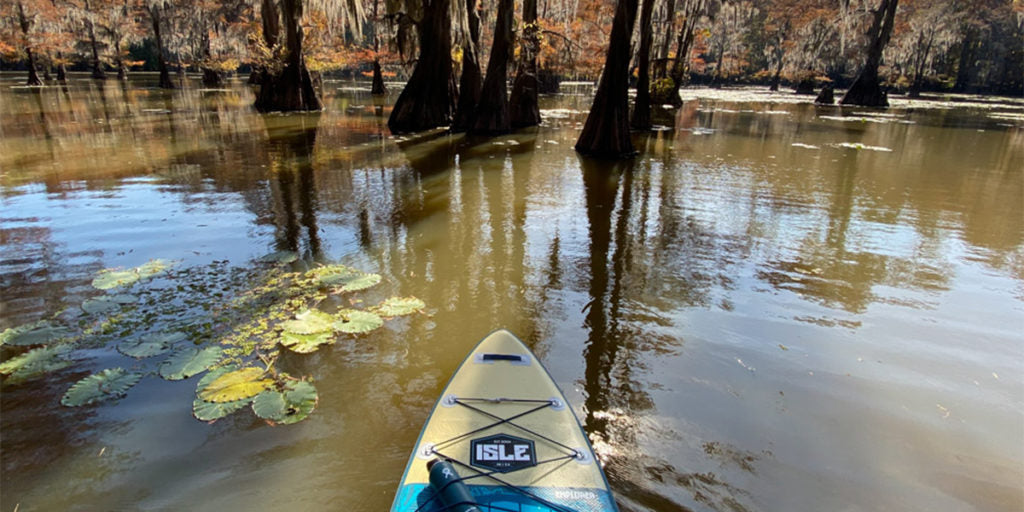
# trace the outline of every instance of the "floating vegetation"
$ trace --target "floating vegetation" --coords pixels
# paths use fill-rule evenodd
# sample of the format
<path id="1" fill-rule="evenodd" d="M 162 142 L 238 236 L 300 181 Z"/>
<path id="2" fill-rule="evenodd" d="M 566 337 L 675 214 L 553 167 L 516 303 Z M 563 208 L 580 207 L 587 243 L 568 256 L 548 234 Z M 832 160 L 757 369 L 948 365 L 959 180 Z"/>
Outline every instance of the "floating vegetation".
<path id="1" fill-rule="evenodd" d="M 55 325 L 46 320 L 7 329 L 0 334 L 0 345 L 25 346 L 40 345 L 49 343 L 69 336 L 73 334 L 71 330 L 63 326 Z"/>
<path id="2" fill-rule="evenodd" d="M 242 399 L 228 402 L 211 402 L 204 400 L 200 397 L 209 384 L 226 374 L 237 370 L 237 366 L 229 365 L 212 370 L 204 375 L 197 384 L 196 397 L 193 403 L 193 416 L 202 421 L 212 422 L 222 418 L 247 406 L 252 402 L 251 398 Z"/>
<path id="3" fill-rule="evenodd" d="M 145 335 L 133 340 L 129 340 L 118 345 L 118 351 L 127 356 L 140 359 L 150 357 L 161 354 L 169 350 L 172 345 L 185 339 L 186 335 L 180 332 L 163 332 Z"/>
<path id="4" fill-rule="evenodd" d="M 43 374 L 65 368 L 72 363 L 63 357 L 70 351 L 70 347 L 66 345 L 56 345 L 33 349 L 0 364 L 0 375 L 7 375 L 10 382 L 20 382 Z"/>
<path id="5" fill-rule="evenodd" d="M 121 308 L 121 304 L 105 296 L 85 300 L 81 305 L 82 310 L 86 313 L 91 315 L 95 315 L 112 312 Z"/>
<path id="6" fill-rule="evenodd" d="M 274 368 L 283 349 L 304 355 L 334 344 L 340 337 L 368 333 L 380 328 L 390 318 L 421 312 L 426 304 L 414 297 L 390 297 L 367 309 L 348 308 L 334 311 L 330 305 L 320 309 L 330 295 L 348 294 L 372 288 L 382 282 L 382 276 L 339 264 L 318 265 L 307 271 L 291 271 L 298 254 L 282 250 L 258 259 L 255 265 L 229 267 L 226 260 L 189 268 L 173 268 L 167 260 L 155 260 L 134 269 L 104 269 L 92 279 L 92 287 L 106 292 L 85 299 L 79 306 L 55 313 L 51 317 L 0 332 L 0 345 L 7 345 L 0 371 L 4 384 L 27 381 L 73 365 L 76 351 L 115 350 L 131 360 L 131 371 L 119 367 L 102 370 L 75 383 L 60 400 L 64 406 L 77 407 L 119 398 L 146 376 L 158 376 L 174 382 L 200 375 L 192 408 L 193 417 L 210 423 L 250 406 L 256 415 L 273 424 L 291 424 L 307 418 L 320 399 L 310 377 L 296 378 Z M 357 305 L 364 302 L 350 297 L 347 303 Z"/>
<path id="7" fill-rule="evenodd" d="M 391 317 L 408 315 L 422 311 L 425 307 L 423 301 L 414 297 L 392 297 L 384 301 L 374 309 L 380 316 L 387 317 Z"/>
<path id="8" fill-rule="evenodd" d="M 264 368 L 248 367 L 223 374 L 208 384 L 199 394 L 199 398 L 207 402 L 220 403 L 234 402 L 251 398 L 272 386 L 274 380 L 262 378 L 268 373 Z"/>
<path id="9" fill-rule="evenodd" d="M 291 251 L 278 251 L 262 257 L 259 261 L 274 263 L 288 264 L 297 261 L 298 257 L 298 253 Z"/>
<path id="10" fill-rule="evenodd" d="M 131 285 L 138 281 L 158 275 L 164 272 L 173 264 L 169 261 L 157 259 L 146 263 L 138 267 L 128 270 L 106 269 L 93 279 L 92 286 L 101 290 L 106 290 Z"/>
<path id="11" fill-rule="evenodd" d="M 104 369 L 98 373 L 88 376 L 74 384 L 62 397 L 61 402 L 64 406 L 74 407 L 107 400 L 119 398 L 125 395 L 127 391 L 141 380 L 143 375 L 139 373 L 128 372 L 122 368 Z"/>
<path id="12" fill-rule="evenodd" d="M 897 119 L 895 115 L 860 113 L 855 116 L 830 116 L 826 115 L 818 116 L 819 119 L 842 122 L 865 123 L 873 123 L 886 124 L 890 123 L 913 124 L 916 122 L 902 119 Z"/>
<path id="13" fill-rule="evenodd" d="M 293 334 L 304 335 L 323 333 L 331 331 L 334 318 L 332 316 L 317 310 L 306 310 L 296 315 L 295 320 L 289 320 L 282 323 L 282 327 L 285 332 Z"/>
<path id="14" fill-rule="evenodd" d="M 380 315 L 374 313 L 357 310 L 346 309 L 338 312 L 337 316 L 341 317 L 332 325 L 335 330 L 345 333 L 354 334 L 359 334 L 372 331 L 382 326 L 384 322 Z"/>
<path id="15" fill-rule="evenodd" d="M 319 349 L 321 345 L 329 344 L 333 344 L 335 340 L 331 332 L 326 332 L 311 334 L 299 334 L 287 332 L 283 332 L 281 336 L 281 344 L 294 352 L 304 354 L 314 352 Z"/>
<path id="16" fill-rule="evenodd" d="M 182 380 L 205 371 L 218 362 L 224 350 L 218 346 L 211 346 L 203 349 L 192 347 L 186 347 L 172 354 L 159 366 L 159 375 L 168 380 Z"/>
<path id="17" fill-rule="evenodd" d="M 341 286 L 341 291 L 348 292 L 365 290 L 374 286 L 381 282 L 382 278 L 379 274 L 364 274 L 349 280 Z"/>
<path id="18" fill-rule="evenodd" d="M 830 144 L 831 147 L 854 149 L 859 150 L 866 150 L 884 152 L 892 152 L 892 149 L 878 146 L 874 146 L 866 145 L 861 143 L 857 143 L 841 142 L 843 143 Z"/>
<path id="19" fill-rule="evenodd" d="M 260 393 L 253 401 L 252 407 L 254 412 L 257 416 L 273 423 L 290 424 L 299 422 L 309 416 L 315 408 L 318 402 L 318 394 L 316 388 L 310 383 L 306 381 L 286 381 L 282 390 L 270 390 Z"/>
<path id="20" fill-rule="evenodd" d="M 328 287 L 335 287 L 343 292 L 360 291 L 376 285 L 381 282 L 381 276 L 377 274 L 368 274 L 353 268 L 342 265 L 329 265 L 312 269 L 306 274 L 316 278 L 320 285 Z"/>

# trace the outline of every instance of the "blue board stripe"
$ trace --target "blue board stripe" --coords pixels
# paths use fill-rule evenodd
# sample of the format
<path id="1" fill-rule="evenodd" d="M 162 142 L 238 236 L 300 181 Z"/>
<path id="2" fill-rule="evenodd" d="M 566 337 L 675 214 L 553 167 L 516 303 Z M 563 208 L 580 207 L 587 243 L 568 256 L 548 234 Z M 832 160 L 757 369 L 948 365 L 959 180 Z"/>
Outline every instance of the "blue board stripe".
<path id="1" fill-rule="evenodd" d="M 604 512 L 617 510 L 608 491 L 598 489 L 582 488 L 524 487 L 523 489 L 543 499 L 578 512 Z M 478 485 L 468 485 L 470 491 L 484 512 L 495 512 L 509 510 L 519 512 L 553 512 L 554 510 L 510 489 L 500 486 Z M 445 507 L 436 499 L 432 499 L 435 491 L 427 484 L 410 484 L 402 487 L 396 497 L 393 512 L 441 512 Z"/>

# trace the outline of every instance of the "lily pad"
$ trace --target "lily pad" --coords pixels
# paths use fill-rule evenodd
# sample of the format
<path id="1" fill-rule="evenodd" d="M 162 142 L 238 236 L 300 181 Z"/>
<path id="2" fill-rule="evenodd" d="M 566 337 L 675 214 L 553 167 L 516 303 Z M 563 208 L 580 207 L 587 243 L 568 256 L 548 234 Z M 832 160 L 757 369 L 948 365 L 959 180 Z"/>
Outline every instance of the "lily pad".
<path id="1" fill-rule="evenodd" d="M 365 311 L 347 309 L 339 311 L 337 315 L 340 319 L 334 322 L 333 327 L 336 330 L 344 333 L 355 334 L 370 332 L 382 326 L 384 322 L 380 316 L 374 313 Z"/>
<path id="2" fill-rule="evenodd" d="M 363 275 L 362 271 L 343 265 L 329 265 L 315 268 L 308 271 L 307 274 L 316 277 L 321 284 L 325 286 L 342 286 L 348 282 Z"/>
<path id="3" fill-rule="evenodd" d="M 107 299 L 121 305 L 133 304 L 137 303 L 139 299 L 135 295 L 127 294 L 117 294 L 108 296 Z"/>
<path id="4" fill-rule="evenodd" d="M 331 331 L 334 318 L 330 315 L 314 309 L 305 311 L 296 315 L 296 319 L 283 322 L 281 327 L 288 333 L 305 335 Z"/>
<path id="5" fill-rule="evenodd" d="M 135 271 L 139 274 L 141 278 L 149 278 L 161 274 L 173 264 L 170 261 L 161 259 L 154 259 L 136 268 Z"/>
<path id="6" fill-rule="evenodd" d="M 283 393 L 275 390 L 268 390 L 261 393 L 252 400 L 252 405 L 254 413 L 259 417 L 265 419 L 270 419 L 282 416 L 287 412 L 287 406 Z"/>
<path id="7" fill-rule="evenodd" d="M 103 271 L 93 279 L 92 286 L 101 290 L 107 290 L 132 284 L 140 279 L 140 275 L 132 270 L 115 270 L 112 269 Z"/>
<path id="8" fill-rule="evenodd" d="M 345 281 L 340 290 L 347 292 L 364 290 L 374 286 L 381 282 L 382 278 L 379 274 L 362 274 Z"/>
<path id="9" fill-rule="evenodd" d="M 167 351 L 173 344 L 186 338 L 186 334 L 179 332 L 159 332 L 145 335 L 133 340 L 129 340 L 122 343 L 118 346 L 118 351 L 127 356 L 137 358 L 142 358 L 151 357 Z"/>
<path id="10" fill-rule="evenodd" d="M 296 353 L 311 353 L 319 349 L 321 345 L 335 343 L 330 332 L 310 334 L 297 334 L 285 332 L 281 336 L 281 344 Z"/>
<path id="11" fill-rule="evenodd" d="M 140 373 L 129 372 L 121 368 L 104 369 L 98 373 L 88 376 L 74 384 L 63 396 L 61 400 L 62 405 L 74 407 L 121 397 L 144 376 Z"/>
<path id="12" fill-rule="evenodd" d="M 316 407 L 318 400 L 318 394 L 314 385 L 306 381 L 294 381 L 286 383 L 284 391 L 271 390 L 265 391 L 256 397 L 253 401 L 253 409 L 257 416 L 276 423 L 287 424 L 293 424 L 303 420 L 309 416 Z"/>
<path id="13" fill-rule="evenodd" d="M 260 258 L 260 261 L 271 263 L 278 263 L 285 264 L 295 262 L 298 258 L 298 253 L 291 251 L 279 251 L 266 255 Z"/>
<path id="14" fill-rule="evenodd" d="M 92 280 L 92 286 L 98 289 L 107 290 L 133 284 L 139 280 L 148 278 L 162 273 L 172 265 L 168 260 L 156 259 L 148 262 L 138 267 L 126 270 L 108 269 L 103 270 Z"/>
<path id="15" fill-rule="evenodd" d="M 93 315 L 111 312 L 120 309 L 121 305 L 107 297 L 98 297 L 84 301 L 81 305 L 82 310 L 89 314 Z"/>
<path id="16" fill-rule="evenodd" d="M 267 372 L 261 368 L 249 367 L 223 374 L 208 384 L 199 394 L 199 398 L 205 401 L 217 403 L 231 402 L 254 397 L 273 385 L 273 379 L 261 379 Z"/>
<path id="17" fill-rule="evenodd" d="M 222 350 L 220 346 L 213 346 L 200 349 L 193 347 L 187 347 L 172 354 L 160 366 L 158 372 L 160 376 L 168 380 L 182 380 L 202 372 L 214 365 L 221 358 Z"/>
<path id="18" fill-rule="evenodd" d="M 0 365 L 0 374 L 8 375 L 8 382 L 20 382 L 47 373 L 61 369 L 70 365 L 72 361 L 62 358 L 71 349 L 66 345 L 53 346 L 34 349 L 6 361 Z"/>
<path id="19" fill-rule="evenodd" d="M 199 396 L 207 387 L 212 382 L 225 374 L 237 370 L 237 366 L 230 365 L 212 370 L 202 377 L 197 384 L 196 395 L 193 405 L 193 416 L 200 420 L 210 422 L 217 420 L 239 410 L 252 402 L 251 398 L 222 403 L 210 402 L 203 400 Z"/>
<path id="20" fill-rule="evenodd" d="M 46 344 L 52 341 L 70 336 L 73 332 L 65 327 L 52 324 L 45 320 L 7 329 L 0 334 L 0 345 L 25 346 Z"/>
<path id="21" fill-rule="evenodd" d="M 376 307 L 375 310 L 380 316 L 386 317 L 390 317 L 408 315 L 420 311 L 425 308 L 425 303 L 421 300 L 415 297 L 392 297 L 387 299 Z"/>

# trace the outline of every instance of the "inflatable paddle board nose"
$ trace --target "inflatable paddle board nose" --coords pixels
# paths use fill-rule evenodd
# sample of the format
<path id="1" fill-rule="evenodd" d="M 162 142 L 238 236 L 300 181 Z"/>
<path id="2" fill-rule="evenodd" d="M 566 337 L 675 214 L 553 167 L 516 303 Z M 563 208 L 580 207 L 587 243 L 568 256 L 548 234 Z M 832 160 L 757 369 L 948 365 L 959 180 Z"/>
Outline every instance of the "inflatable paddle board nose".
<path id="1" fill-rule="evenodd" d="M 508 330 L 499 330 L 487 336 L 473 349 L 452 376 L 425 423 L 407 466 L 391 509 L 392 512 L 436 512 L 452 510 L 463 512 L 494 512 L 510 510 L 526 512 L 618 512 L 603 472 L 584 433 L 561 391 L 541 364 L 527 347 Z"/>

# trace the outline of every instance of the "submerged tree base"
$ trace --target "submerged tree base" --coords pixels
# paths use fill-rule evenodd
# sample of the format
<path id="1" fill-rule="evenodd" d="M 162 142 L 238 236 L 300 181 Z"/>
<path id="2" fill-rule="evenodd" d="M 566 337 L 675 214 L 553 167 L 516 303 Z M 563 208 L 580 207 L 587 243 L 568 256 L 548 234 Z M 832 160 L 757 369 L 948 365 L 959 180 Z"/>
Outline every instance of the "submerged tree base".
<path id="1" fill-rule="evenodd" d="M 309 72 L 304 65 L 292 63 L 286 66 L 277 76 L 265 71 L 260 78 L 260 90 L 254 105 L 259 112 L 286 111 L 316 111 L 322 109 L 322 104 Z"/>
<path id="2" fill-rule="evenodd" d="M 877 78 L 871 79 L 863 79 L 859 76 L 858 78 L 840 101 L 840 105 L 851 105 L 871 107 L 888 107 L 889 103 L 887 98 L 887 94 L 878 83 Z"/>

